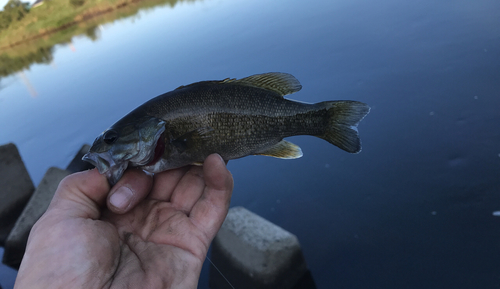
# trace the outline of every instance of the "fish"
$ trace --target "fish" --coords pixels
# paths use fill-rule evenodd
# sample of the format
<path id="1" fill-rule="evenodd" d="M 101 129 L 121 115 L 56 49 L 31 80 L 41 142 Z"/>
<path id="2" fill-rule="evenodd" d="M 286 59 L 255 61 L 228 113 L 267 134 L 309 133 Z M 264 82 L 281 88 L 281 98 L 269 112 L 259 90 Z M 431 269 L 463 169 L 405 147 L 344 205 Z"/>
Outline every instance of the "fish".
<path id="1" fill-rule="evenodd" d="M 357 153 L 361 151 L 361 143 L 357 129 L 358 123 L 370 112 L 370 107 L 365 103 L 349 100 L 339 100 L 327 101 L 311 104 L 288 99 L 283 96 L 298 92 L 302 87 L 300 83 L 291 73 L 271 72 L 238 79 L 227 78 L 223 80 L 198 82 L 180 87 L 151 99 L 133 110 L 99 135 L 95 140 L 83 159 L 96 167 L 101 174 L 105 174 L 110 185 L 115 185 L 128 167 L 137 167 L 152 174 L 189 165 L 201 165 L 209 154 L 217 153 L 226 161 L 252 155 L 262 155 L 285 159 L 296 159 L 304 155 L 300 147 L 283 138 L 300 135 L 310 135 L 323 139 L 349 153 Z"/>

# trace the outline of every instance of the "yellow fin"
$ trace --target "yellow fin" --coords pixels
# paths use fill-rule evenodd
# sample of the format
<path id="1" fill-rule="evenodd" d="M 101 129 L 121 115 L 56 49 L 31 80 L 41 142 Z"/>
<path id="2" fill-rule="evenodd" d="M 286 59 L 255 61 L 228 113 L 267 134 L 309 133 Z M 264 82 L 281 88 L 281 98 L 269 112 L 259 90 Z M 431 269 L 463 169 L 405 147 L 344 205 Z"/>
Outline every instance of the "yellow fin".
<path id="1" fill-rule="evenodd" d="M 227 78 L 223 80 L 217 81 L 204 81 L 196 82 L 191 84 L 179 86 L 176 90 L 182 89 L 198 85 L 205 84 L 219 84 L 230 83 L 256 87 L 272 91 L 282 96 L 294 93 L 302 89 L 300 82 L 292 75 L 287 73 L 274 72 L 269 73 L 258 74 L 247 77 L 240 79 L 235 79 Z"/>
<path id="2" fill-rule="evenodd" d="M 196 162 L 192 163 L 192 165 L 199 166 L 203 166 L 203 162 Z"/>
<path id="3" fill-rule="evenodd" d="M 245 78 L 239 79 L 225 79 L 222 83 L 234 83 L 266 89 L 277 93 L 282 96 L 284 96 L 299 91 L 302 87 L 299 81 L 295 77 L 290 74 L 277 72 L 272 72 L 270 73 L 258 74 L 250 76 Z"/>
<path id="4" fill-rule="evenodd" d="M 257 153 L 254 154 L 259 155 L 263 155 L 268 156 L 285 159 L 294 159 L 299 158 L 303 156 L 303 154 L 300 147 L 290 142 L 283 140 L 281 141 L 275 145 L 261 152 Z"/>

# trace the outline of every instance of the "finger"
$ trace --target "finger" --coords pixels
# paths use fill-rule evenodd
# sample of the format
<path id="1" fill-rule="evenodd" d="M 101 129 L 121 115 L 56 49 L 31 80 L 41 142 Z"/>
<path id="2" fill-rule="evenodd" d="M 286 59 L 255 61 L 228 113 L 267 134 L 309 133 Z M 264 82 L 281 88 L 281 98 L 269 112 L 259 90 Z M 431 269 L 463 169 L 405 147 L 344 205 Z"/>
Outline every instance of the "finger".
<path id="1" fill-rule="evenodd" d="M 202 196 L 192 209 L 190 217 L 193 222 L 207 237 L 209 242 L 215 237 L 215 235 L 220 228 L 227 214 L 233 188 L 233 179 L 231 173 L 228 171 L 224 162 L 220 156 L 216 154 L 212 154 L 205 160 L 204 167 L 205 188 Z"/>
<path id="2" fill-rule="evenodd" d="M 154 174 L 154 181 L 152 191 L 148 198 L 160 201 L 170 201 L 173 192 L 180 180 L 190 168 L 190 166 L 187 166 L 176 169 L 170 170 Z"/>
<path id="3" fill-rule="evenodd" d="M 120 180 L 113 187 L 110 192 L 108 199 L 108 207 L 112 212 L 120 214 L 126 213 L 132 209 L 148 195 L 152 186 L 152 176 L 139 169 L 128 169 L 124 174 Z"/>
<path id="4" fill-rule="evenodd" d="M 174 190 L 172 194 L 171 201 L 172 205 L 177 209 L 182 211 L 188 215 L 194 205 L 202 195 L 205 185 L 203 177 L 203 167 L 197 166 L 191 166 L 189 170 L 183 176 Z"/>
<path id="5" fill-rule="evenodd" d="M 96 219 L 100 217 L 100 208 L 104 203 L 109 190 L 109 186 L 106 177 L 102 175 L 95 169 L 73 174 L 68 176 L 61 181 L 52 200 L 48 210 L 60 210 L 65 215 L 71 217 L 78 217 Z"/>

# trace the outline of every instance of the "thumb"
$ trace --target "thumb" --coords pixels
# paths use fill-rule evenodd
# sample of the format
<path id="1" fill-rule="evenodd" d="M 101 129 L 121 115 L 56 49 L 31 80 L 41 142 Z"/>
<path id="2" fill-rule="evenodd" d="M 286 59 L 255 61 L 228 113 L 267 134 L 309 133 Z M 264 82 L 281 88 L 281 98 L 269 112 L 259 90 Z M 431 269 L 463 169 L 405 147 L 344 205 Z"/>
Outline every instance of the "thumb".
<path id="1" fill-rule="evenodd" d="M 77 173 L 68 176 L 61 181 L 49 206 L 48 211 L 57 210 L 62 210 L 67 217 L 76 217 L 96 219 L 100 217 L 101 208 L 104 204 L 107 196 L 110 189 L 106 177 L 98 173 L 97 169 L 94 169 Z"/>
<path id="2" fill-rule="evenodd" d="M 127 170 L 117 184 L 112 188 L 109 187 L 108 182 L 105 176 L 100 174 L 96 169 L 88 171 L 72 174 L 61 181 L 48 210 L 57 210 L 63 216 L 68 217 L 97 219 L 100 218 L 101 212 L 108 197 L 108 207 L 112 212 L 120 214 L 125 213 L 133 208 L 146 197 L 151 189 L 152 183 L 152 177 L 141 170 Z"/>

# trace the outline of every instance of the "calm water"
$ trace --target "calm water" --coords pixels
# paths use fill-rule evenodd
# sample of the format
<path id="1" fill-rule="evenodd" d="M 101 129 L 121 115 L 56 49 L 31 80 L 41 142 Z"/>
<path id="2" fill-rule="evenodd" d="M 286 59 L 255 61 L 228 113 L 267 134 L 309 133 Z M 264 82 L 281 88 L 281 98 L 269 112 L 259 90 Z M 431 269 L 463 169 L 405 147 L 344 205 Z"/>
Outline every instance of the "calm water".
<path id="1" fill-rule="evenodd" d="M 84 36 L 74 38 L 72 44 L 56 46 L 51 65 L 38 64 L 23 72 L 0 80 L 0 143 L 15 142 L 36 185 L 50 166 L 65 167 L 83 143 L 89 143 L 109 125 L 146 100 L 182 85 L 202 80 L 244 77 L 256 73 L 278 71 L 291 73 L 301 81 L 303 89 L 291 98 L 308 102 L 336 99 L 351 99 L 368 103 L 373 109 L 359 127 L 364 150 L 358 155 L 348 154 L 322 140 L 310 137 L 296 137 L 289 139 L 303 148 L 304 157 L 297 160 L 282 160 L 258 156 L 228 162 L 236 182 L 231 206 L 242 205 L 297 235 L 318 288 L 500 288 L 500 218 L 492 214 L 500 209 L 500 16 L 500 2 L 491 0 L 447 1 L 329 1 L 269 1 L 203 0 L 143 11 L 138 16 L 99 27 L 95 42 Z M 12 288 L 14 272 L 0 267 L 0 284 L 5 288 Z M 205 267 L 199 288 L 207 288 L 207 271 Z"/>

